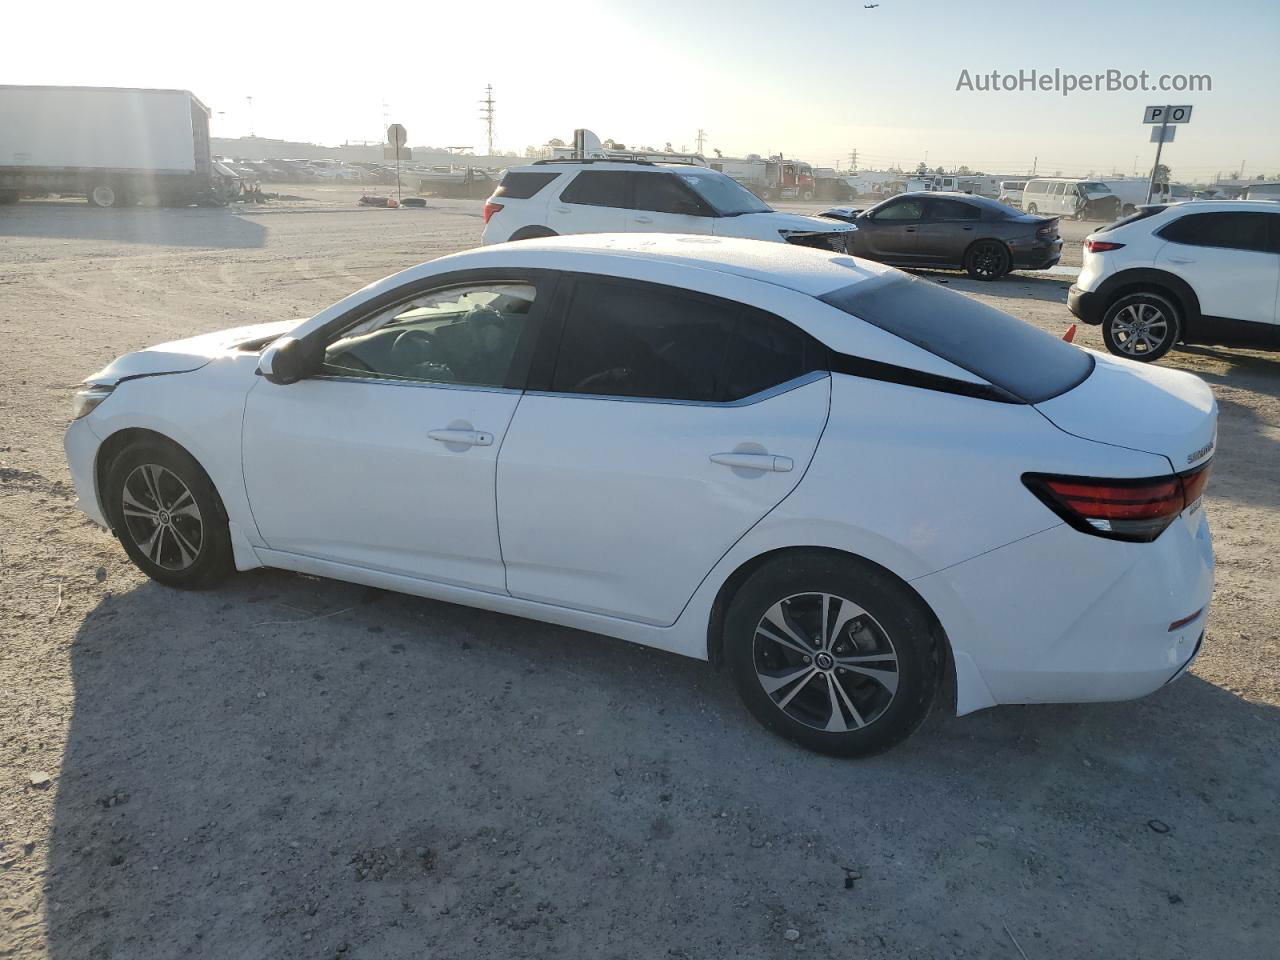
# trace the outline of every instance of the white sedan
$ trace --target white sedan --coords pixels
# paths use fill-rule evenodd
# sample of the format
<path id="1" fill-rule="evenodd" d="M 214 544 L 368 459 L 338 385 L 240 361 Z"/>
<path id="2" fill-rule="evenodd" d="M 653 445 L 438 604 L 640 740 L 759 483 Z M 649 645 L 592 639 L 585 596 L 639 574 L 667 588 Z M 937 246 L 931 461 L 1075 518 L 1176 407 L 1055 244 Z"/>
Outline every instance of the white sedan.
<path id="1" fill-rule="evenodd" d="M 815 750 L 844 755 L 884 750 L 920 725 L 948 674 L 954 677 L 959 714 L 1003 703 L 1111 700 L 1147 695 L 1184 671 L 1199 649 L 1211 594 L 1214 557 L 1201 497 L 1215 443 L 1216 404 L 1199 378 L 1084 351 L 931 282 L 851 257 L 780 244 L 700 236 L 586 235 L 490 246 L 426 263 L 372 284 L 308 319 L 210 334 L 125 355 L 85 382 L 65 442 L 82 510 L 116 533 L 130 558 L 153 579 L 175 587 L 206 587 L 236 569 L 272 566 L 558 623 L 728 665 L 748 709 L 767 726 Z"/>

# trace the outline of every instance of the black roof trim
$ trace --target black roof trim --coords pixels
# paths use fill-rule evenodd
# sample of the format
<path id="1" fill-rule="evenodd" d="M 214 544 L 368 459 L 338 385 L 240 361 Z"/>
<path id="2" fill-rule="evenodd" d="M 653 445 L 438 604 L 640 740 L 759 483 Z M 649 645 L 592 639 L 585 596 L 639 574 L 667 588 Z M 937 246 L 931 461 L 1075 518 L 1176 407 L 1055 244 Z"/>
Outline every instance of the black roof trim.
<path id="1" fill-rule="evenodd" d="M 996 402 L 1025 405 L 1025 401 L 1009 392 L 993 385 L 973 382 L 917 370 L 888 363 L 831 351 L 829 364 L 831 372 L 839 373 L 912 387 Z"/>

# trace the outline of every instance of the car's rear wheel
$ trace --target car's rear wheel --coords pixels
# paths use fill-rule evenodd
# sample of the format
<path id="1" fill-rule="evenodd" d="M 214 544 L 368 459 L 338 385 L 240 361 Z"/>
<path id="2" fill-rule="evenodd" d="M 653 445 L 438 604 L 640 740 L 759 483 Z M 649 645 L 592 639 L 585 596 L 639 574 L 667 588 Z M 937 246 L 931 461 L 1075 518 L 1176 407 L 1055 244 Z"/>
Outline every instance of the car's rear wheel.
<path id="1" fill-rule="evenodd" d="M 1035 203 L 1031 203 L 1027 208 L 1027 212 L 1033 215 L 1038 214 L 1038 208 Z"/>
<path id="2" fill-rule="evenodd" d="M 1101 323 L 1105 346 L 1111 353 L 1130 359 L 1148 362 L 1164 357 L 1181 336 L 1181 319 L 1176 305 L 1166 295 L 1150 292 L 1137 292 L 1118 297 L 1106 310 Z"/>
<path id="3" fill-rule="evenodd" d="M 558 235 L 555 231 L 543 226 L 528 226 L 520 229 L 513 233 L 509 239 L 511 241 L 517 241 L 530 239 L 554 237 Z"/>
<path id="4" fill-rule="evenodd" d="M 103 208 L 119 206 L 123 200 L 123 193 L 110 183 L 102 182 L 94 185 L 89 191 L 87 197 L 91 205 Z"/>
<path id="5" fill-rule="evenodd" d="M 992 281 L 998 279 L 1008 273 L 1011 267 L 1011 257 L 1008 249 L 1003 243 L 993 240 L 982 240 L 970 246 L 965 255 L 964 268 L 972 278 L 985 281 Z"/>
<path id="6" fill-rule="evenodd" d="M 126 447 L 109 467 L 105 487 L 106 505 L 111 523 L 128 555 L 138 567 L 152 579 L 170 586 L 196 589 L 212 586 L 233 570 L 232 551 L 226 513 L 211 481 L 193 457 L 175 445 L 158 440 L 144 440 Z"/>
<path id="7" fill-rule="evenodd" d="M 738 690 L 749 710 L 764 726 L 814 751 L 843 756 L 866 755 L 884 750 L 908 737 L 927 716 L 939 685 L 941 657 L 925 606 L 907 587 L 879 567 L 855 558 L 814 551 L 787 554 L 755 571 L 743 584 L 732 599 L 725 621 L 724 652 Z"/>

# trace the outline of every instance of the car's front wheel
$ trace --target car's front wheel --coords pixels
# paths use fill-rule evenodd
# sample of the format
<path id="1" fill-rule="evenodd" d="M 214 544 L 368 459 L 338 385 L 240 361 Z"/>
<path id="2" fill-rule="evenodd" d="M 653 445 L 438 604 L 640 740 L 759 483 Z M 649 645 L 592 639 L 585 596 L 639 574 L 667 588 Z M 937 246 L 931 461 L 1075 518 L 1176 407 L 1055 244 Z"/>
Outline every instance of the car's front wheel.
<path id="1" fill-rule="evenodd" d="M 1139 292 L 1125 295 L 1116 299 L 1105 312 L 1101 324 L 1105 346 L 1111 353 L 1130 359 L 1148 362 L 1164 357 L 1181 336 L 1181 321 L 1177 308 L 1171 300 L 1162 294 L 1150 292 Z"/>
<path id="2" fill-rule="evenodd" d="M 814 751 L 841 756 L 868 755 L 888 748 L 909 736 L 927 716 L 939 685 L 942 657 L 926 608 L 911 590 L 879 567 L 856 558 L 819 551 L 788 553 L 760 568 L 745 581 L 733 598 L 725 620 L 724 653 L 738 690 L 749 710 L 764 726 Z"/>
<path id="3" fill-rule="evenodd" d="M 170 586 L 195 589 L 214 585 L 234 569 L 227 516 L 213 484 L 198 463 L 180 447 L 157 439 L 140 441 L 124 448 L 109 467 L 104 490 L 109 518 L 127 554 L 139 568 L 151 578 Z"/>

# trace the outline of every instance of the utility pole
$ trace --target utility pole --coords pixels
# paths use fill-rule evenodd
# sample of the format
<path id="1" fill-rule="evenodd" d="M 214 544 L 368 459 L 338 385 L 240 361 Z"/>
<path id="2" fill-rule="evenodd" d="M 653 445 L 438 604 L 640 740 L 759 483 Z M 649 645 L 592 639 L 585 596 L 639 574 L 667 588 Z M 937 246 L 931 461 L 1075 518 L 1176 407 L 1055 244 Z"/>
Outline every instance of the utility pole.
<path id="1" fill-rule="evenodd" d="M 849 154 L 850 166 L 850 173 L 857 173 L 858 151 L 855 147 Z"/>
<path id="2" fill-rule="evenodd" d="M 1033 165 L 1031 173 L 1033 178 L 1036 174 L 1038 163 L 1038 154 L 1033 159 Z"/>
<path id="3" fill-rule="evenodd" d="M 482 109 L 479 117 L 485 122 L 487 133 L 488 155 L 492 156 L 494 151 L 493 141 L 495 114 L 495 101 L 492 95 L 493 89 L 491 84 L 486 86 L 486 98 L 480 102 Z"/>
<path id="4" fill-rule="evenodd" d="M 706 133 L 702 128 L 698 128 L 696 138 L 696 151 L 699 155 L 703 155 L 705 141 L 707 137 Z"/>
<path id="5" fill-rule="evenodd" d="M 1146 203 L 1151 203 L 1157 175 L 1159 170 L 1162 150 L 1168 130 L 1168 119 L 1170 106 L 1166 105 L 1162 114 L 1163 118 L 1160 126 L 1155 159 L 1149 181 Z"/>
<path id="6" fill-rule="evenodd" d="M 256 137 L 256 134 L 254 130 L 253 113 L 253 96 L 246 96 L 249 117 L 250 137 Z"/>

